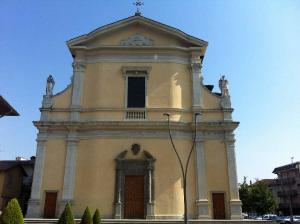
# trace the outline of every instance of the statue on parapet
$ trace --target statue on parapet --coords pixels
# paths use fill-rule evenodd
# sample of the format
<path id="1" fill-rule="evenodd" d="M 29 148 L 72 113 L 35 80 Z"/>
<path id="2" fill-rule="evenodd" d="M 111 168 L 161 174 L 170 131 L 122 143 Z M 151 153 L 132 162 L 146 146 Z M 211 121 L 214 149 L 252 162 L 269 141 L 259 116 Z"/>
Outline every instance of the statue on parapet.
<path id="1" fill-rule="evenodd" d="M 55 83 L 54 79 L 53 79 L 52 75 L 49 75 L 47 79 L 46 90 L 46 96 L 49 97 L 53 96 L 53 90 Z"/>
<path id="2" fill-rule="evenodd" d="M 223 97 L 227 96 L 227 97 L 231 96 L 229 94 L 228 84 L 228 80 L 226 80 L 224 74 L 219 81 L 219 87 L 221 91 L 221 96 Z"/>
<path id="3" fill-rule="evenodd" d="M 228 84 L 228 80 L 226 80 L 224 74 L 219 81 L 219 87 L 221 91 L 221 98 L 222 96 L 220 103 L 221 108 L 226 109 L 230 109 L 231 107 L 231 102 L 229 93 Z"/>

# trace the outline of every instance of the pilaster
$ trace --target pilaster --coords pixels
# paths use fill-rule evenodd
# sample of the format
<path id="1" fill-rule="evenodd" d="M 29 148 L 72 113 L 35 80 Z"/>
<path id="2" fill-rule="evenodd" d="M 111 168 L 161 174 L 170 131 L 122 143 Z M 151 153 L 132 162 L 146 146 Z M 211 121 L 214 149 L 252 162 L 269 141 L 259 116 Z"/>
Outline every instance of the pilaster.
<path id="1" fill-rule="evenodd" d="M 73 84 L 71 104 L 71 108 L 72 110 L 70 116 L 70 120 L 73 121 L 79 121 L 80 119 L 80 111 L 82 98 L 83 90 L 84 74 L 85 76 L 86 65 L 83 54 L 78 54 L 75 59 L 72 65 L 73 67 Z"/>
<path id="2" fill-rule="evenodd" d="M 191 61 L 191 72 L 192 78 L 193 96 L 193 110 L 196 111 L 200 110 L 202 106 L 202 99 L 200 90 L 200 86 L 202 78 L 201 71 L 202 66 L 200 56 L 192 56 Z"/>
<path id="3" fill-rule="evenodd" d="M 62 199 L 60 203 L 60 213 L 62 212 L 67 202 L 71 202 L 75 199 L 73 197 L 75 182 L 76 162 L 77 147 L 78 143 L 77 132 L 75 131 L 70 131 L 67 138 L 67 149 L 65 162 L 64 179 L 62 195 Z"/>
<path id="4" fill-rule="evenodd" d="M 122 185 L 121 187 L 122 179 L 121 181 L 122 175 L 122 170 L 120 166 L 120 162 L 117 162 L 116 171 L 116 197 L 114 218 L 117 219 L 121 219 L 122 217 L 122 202 L 121 200 L 122 196 Z M 118 161 L 118 159 L 115 160 Z"/>
<path id="5" fill-rule="evenodd" d="M 225 136 L 225 142 L 227 154 L 227 162 L 228 160 L 227 167 L 229 180 L 230 196 L 230 207 L 231 219 L 242 219 L 242 214 L 241 216 L 242 211 L 241 206 L 242 205 L 240 200 L 239 197 L 238 185 L 237 178 L 236 161 L 235 154 L 235 143 L 234 134 L 232 133 L 226 133 Z"/>
<path id="6" fill-rule="evenodd" d="M 47 134 L 46 130 L 40 130 L 40 131 L 37 138 L 37 146 L 35 163 L 34 170 L 32 186 L 31 191 L 31 196 L 28 205 L 27 217 L 32 218 L 37 218 L 42 217 L 42 206 L 41 187 L 42 183 L 44 166 L 45 154 L 45 147 L 47 140 Z"/>
<path id="7" fill-rule="evenodd" d="M 155 219 L 154 210 L 153 193 L 153 169 L 154 171 L 153 161 L 149 160 L 148 163 L 147 169 L 148 173 L 148 200 L 146 210 L 146 219 Z"/>
<path id="8" fill-rule="evenodd" d="M 197 219 L 210 219 L 209 212 L 209 207 L 207 190 L 206 183 L 206 172 L 205 159 L 204 144 L 203 140 L 196 140 L 195 150 L 196 156 L 196 167 L 197 187 L 197 198 L 196 202 L 197 210 Z"/>

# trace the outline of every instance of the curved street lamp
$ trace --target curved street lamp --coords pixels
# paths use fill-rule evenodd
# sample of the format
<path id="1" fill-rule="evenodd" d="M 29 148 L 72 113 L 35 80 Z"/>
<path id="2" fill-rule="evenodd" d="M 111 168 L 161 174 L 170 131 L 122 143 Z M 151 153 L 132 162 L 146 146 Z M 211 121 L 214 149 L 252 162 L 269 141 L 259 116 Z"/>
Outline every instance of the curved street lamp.
<path id="1" fill-rule="evenodd" d="M 168 127 L 169 135 L 171 142 L 172 147 L 176 155 L 179 162 L 183 179 L 184 200 L 184 223 L 187 224 L 188 219 L 187 216 L 187 176 L 188 166 L 190 161 L 191 155 L 193 151 L 195 143 L 197 132 L 197 117 L 199 114 L 200 113 L 195 113 L 194 116 L 194 124 L 193 139 L 192 146 L 189 153 L 185 166 L 185 168 L 182 161 L 182 160 L 179 155 L 174 143 L 171 132 L 170 125 L 170 115 L 169 113 L 165 113 L 162 115 L 167 116 L 168 122 Z"/>

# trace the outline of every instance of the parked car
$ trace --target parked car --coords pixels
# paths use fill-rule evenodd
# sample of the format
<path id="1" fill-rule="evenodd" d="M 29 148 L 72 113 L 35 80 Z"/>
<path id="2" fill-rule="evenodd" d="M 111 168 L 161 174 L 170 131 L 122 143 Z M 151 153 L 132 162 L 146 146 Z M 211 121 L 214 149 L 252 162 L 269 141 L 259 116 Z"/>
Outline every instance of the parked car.
<path id="1" fill-rule="evenodd" d="M 287 216 L 277 216 L 277 220 L 275 220 L 279 223 L 284 223 L 284 221 L 286 217 Z"/>
<path id="2" fill-rule="evenodd" d="M 265 214 L 267 215 L 263 215 L 262 220 L 277 220 L 278 216 L 274 214 Z"/>
<path id="3" fill-rule="evenodd" d="M 262 216 L 258 216 L 254 219 L 257 220 L 262 220 Z"/>
<path id="4" fill-rule="evenodd" d="M 291 223 L 291 217 L 290 216 L 286 216 L 281 223 Z M 298 215 L 294 216 L 293 217 L 293 221 L 296 222 L 300 222 L 300 216 Z"/>

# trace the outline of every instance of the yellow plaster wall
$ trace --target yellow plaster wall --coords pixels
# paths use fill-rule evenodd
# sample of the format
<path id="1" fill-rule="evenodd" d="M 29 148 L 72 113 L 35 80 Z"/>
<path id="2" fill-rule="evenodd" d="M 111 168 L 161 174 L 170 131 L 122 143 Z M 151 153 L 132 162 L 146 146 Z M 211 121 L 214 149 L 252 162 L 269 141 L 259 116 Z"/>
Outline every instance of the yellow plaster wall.
<path id="1" fill-rule="evenodd" d="M 95 47 L 103 45 L 120 45 L 121 40 L 125 40 L 135 34 L 138 33 L 151 39 L 154 40 L 154 45 L 157 46 L 184 46 L 184 43 L 178 39 L 167 35 L 161 31 L 154 30 L 153 28 L 146 27 L 143 25 L 135 24 L 137 25 L 131 25 L 115 31 L 105 34 L 100 35 L 88 44 L 89 47 Z"/>
<path id="2" fill-rule="evenodd" d="M 104 217 L 113 217 L 113 206 L 115 194 L 115 159 L 119 153 L 126 149 L 130 149 L 132 143 L 139 143 L 143 150 L 147 150 L 156 158 L 154 175 L 155 181 L 155 215 L 181 215 L 183 211 L 183 200 L 181 179 L 179 165 L 171 148 L 169 140 L 139 139 L 91 139 L 89 140 L 81 140 L 78 147 L 76 178 L 74 213 L 79 217 L 87 205 L 93 210 L 99 208 Z M 188 182 L 189 190 L 189 212 L 194 212 L 195 190 L 194 173 L 194 160 L 192 157 L 190 165 Z M 191 142 L 184 140 L 177 140 L 176 143 L 180 152 L 185 158 L 187 155 L 186 150 L 191 147 Z M 129 150 L 129 159 L 140 158 L 132 155 L 130 150 Z"/>
<path id="3" fill-rule="evenodd" d="M 229 187 L 228 183 L 227 162 L 227 156 L 224 144 L 221 140 L 209 140 L 204 142 L 205 154 L 207 182 L 207 187 L 211 202 L 211 194 L 215 192 L 220 192 L 225 193 L 225 199 L 226 217 L 229 218 L 229 210 L 228 206 L 229 200 Z M 212 205 L 210 202 L 210 213 L 212 216 Z"/>
<path id="4" fill-rule="evenodd" d="M 72 89 L 70 84 L 67 88 L 57 95 L 56 94 L 53 98 L 53 108 L 69 108 L 69 107 L 71 103 L 71 97 Z"/>
<path id="5" fill-rule="evenodd" d="M 200 85 L 200 88 L 201 96 L 203 96 L 203 107 L 206 109 L 215 109 L 220 108 L 220 97 L 217 96 L 211 93 L 207 88 L 202 85 Z"/>
<path id="6" fill-rule="evenodd" d="M 64 168 L 65 164 L 66 148 L 66 141 L 62 139 L 51 139 L 46 142 L 45 156 L 44 167 L 43 172 L 44 170 L 41 189 L 42 195 L 42 201 L 44 204 L 45 191 L 58 191 L 58 202 L 61 198 L 61 195 L 63 186 Z"/>
<path id="7" fill-rule="evenodd" d="M 156 111 L 148 112 L 147 115 L 149 120 L 162 121 L 166 121 L 166 116 L 163 115 L 163 113 L 167 112 L 171 114 L 170 119 L 172 121 L 178 121 L 187 122 L 192 120 L 192 114 L 187 112 L 181 112 L 175 111 L 169 110 L 171 111 L 166 111 L 160 110 L 162 111 Z"/>
<path id="8" fill-rule="evenodd" d="M 52 121 L 67 121 L 69 120 L 69 116 L 70 116 L 69 112 L 53 112 L 53 111 L 49 113 L 49 120 Z"/>
<path id="9" fill-rule="evenodd" d="M 205 121 L 223 121 L 223 112 L 206 112 L 202 113 L 202 119 Z"/>
<path id="10" fill-rule="evenodd" d="M 83 104 L 83 108 L 125 108 L 125 79 L 123 78 L 121 70 L 122 66 L 150 66 L 152 67 L 147 84 L 148 107 L 169 108 L 191 108 L 191 81 L 188 66 L 174 63 L 109 63 L 107 62 L 103 63 L 89 64 L 87 67 L 84 83 Z M 113 83 L 110 85 L 107 83 Z"/>

